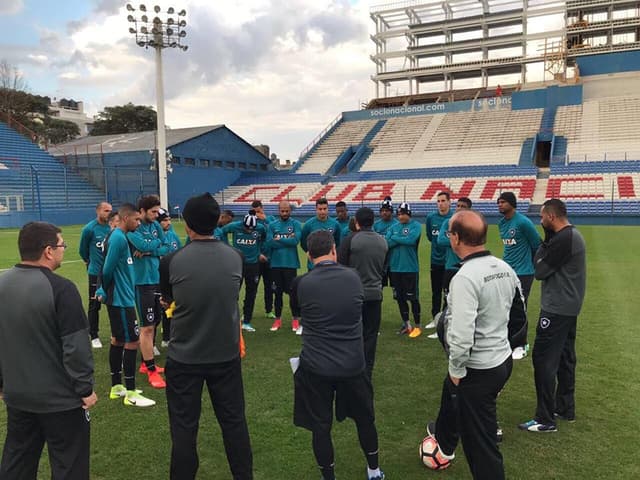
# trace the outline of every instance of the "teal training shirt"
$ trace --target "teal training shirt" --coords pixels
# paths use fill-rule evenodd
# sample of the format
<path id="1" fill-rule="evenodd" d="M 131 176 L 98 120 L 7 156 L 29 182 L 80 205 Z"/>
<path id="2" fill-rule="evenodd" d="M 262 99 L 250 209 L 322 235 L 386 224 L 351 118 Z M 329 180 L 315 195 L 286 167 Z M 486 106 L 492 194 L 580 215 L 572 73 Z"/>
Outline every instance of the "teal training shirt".
<path id="1" fill-rule="evenodd" d="M 316 217 L 307 220 L 302 228 L 302 234 L 300 242 L 302 248 L 306 253 L 307 249 L 306 241 L 309 235 L 314 232 L 320 230 L 325 230 L 332 233 L 337 247 L 339 246 L 341 234 L 341 230 L 340 226 L 336 220 L 330 217 L 323 221 L 320 220 Z"/>
<path id="2" fill-rule="evenodd" d="M 214 229 L 213 235 L 214 239 L 216 239 L 222 241 L 223 243 L 227 245 L 229 244 L 228 239 L 228 235 L 224 233 L 223 232 L 222 227 L 216 227 L 218 228 Z"/>
<path id="3" fill-rule="evenodd" d="M 503 260 L 513 268 L 517 275 L 534 275 L 534 270 L 533 257 L 541 242 L 538 232 L 530 219 L 524 215 L 516 211 L 514 216 L 508 221 L 504 216 L 499 222 L 499 227 L 500 237 L 504 245 Z"/>
<path id="4" fill-rule="evenodd" d="M 345 219 L 347 220 L 341 221 L 336 218 L 335 219 L 336 221 L 340 227 L 340 241 L 341 241 L 351 233 L 350 229 L 349 228 L 350 219 L 349 218 Z"/>
<path id="5" fill-rule="evenodd" d="M 421 224 L 414 220 L 411 220 L 405 224 L 398 222 L 388 230 L 385 237 L 389 248 L 388 260 L 390 272 L 399 273 L 414 273 L 419 272 L 418 249 L 422 229 Z"/>
<path id="6" fill-rule="evenodd" d="M 268 242 L 266 240 L 266 236 L 268 232 L 268 228 L 269 224 L 280 219 L 273 215 L 265 217 L 265 219 L 257 218 L 258 224 L 264 228 L 265 235 L 265 239 L 261 243 L 261 254 L 265 255 L 265 257 L 269 258 L 271 253 L 270 251 Z"/>
<path id="7" fill-rule="evenodd" d="M 373 230 L 380 235 L 385 236 L 389 228 L 398 223 L 398 220 L 395 218 L 390 219 L 392 220 L 386 221 L 379 219 L 375 222 L 373 226 Z"/>
<path id="8" fill-rule="evenodd" d="M 290 218 L 285 221 L 278 219 L 270 223 L 268 227 L 267 240 L 268 245 L 267 247 L 270 252 L 270 264 L 271 268 L 291 268 L 296 269 L 300 267 L 297 245 L 299 244 L 302 233 L 302 225 L 296 220 Z"/>
<path id="9" fill-rule="evenodd" d="M 440 265 L 444 266 L 446 261 L 446 249 L 438 245 L 437 240 L 442 224 L 451 217 L 453 212 L 449 210 L 448 214 L 442 215 L 438 212 L 431 213 L 427 216 L 425 225 L 427 237 L 431 244 L 431 255 L 430 257 L 432 265 Z"/>
<path id="10" fill-rule="evenodd" d="M 316 217 L 307 220 L 302 228 L 302 235 L 300 241 L 300 245 L 304 252 L 308 251 L 306 242 L 309 235 L 316 231 L 324 230 L 332 233 L 336 247 L 336 249 L 339 247 L 341 238 L 341 228 L 338 222 L 334 219 L 329 217 L 323 222 Z M 313 263 L 308 259 L 307 264 L 308 270 L 313 270 Z"/>
<path id="11" fill-rule="evenodd" d="M 135 307 L 135 274 L 132 257 L 127 238 L 121 229 L 117 228 L 109 235 L 106 247 L 105 261 L 102 270 L 102 287 L 107 294 L 106 304 L 121 307 Z"/>
<path id="12" fill-rule="evenodd" d="M 80 256 L 88 266 L 87 270 L 89 275 L 99 275 L 101 270 L 104 259 L 103 252 L 103 242 L 110 230 L 109 224 L 100 224 L 95 218 L 82 229 L 80 241 L 79 252 Z"/>
<path id="13" fill-rule="evenodd" d="M 441 225 L 437 239 L 438 246 L 444 248 L 446 252 L 445 259 L 445 270 L 451 270 L 456 271 L 460 268 L 455 265 L 458 265 L 461 260 L 453 251 L 450 244 L 449 237 L 447 232 L 450 218 L 448 218 Z"/>
<path id="14" fill-rule="evenodd" d="M 127 233 L 127 238 L 132 245 L 132 249 L 145 254 L 139 258 L 134 256 L 134 267 L 136 278 L 136 285 L 155 285 L 159 283 L 159 258 L 165 255 L 169 252 L 169 248 L 164 242 L 164 233 L 159 223 L 155 221 L 150 223 L 141 223 L 139 227 L 133 232 Z"/>
<path id="15" fill-rule="evenodd" d="M 182 247 L 179 237 L 171 225 L 168 230 L 164 232 L 164 241 L 168 249 L 168 253 L 174 252 Z"/>
<path id="16" fill-rule="evenodd" d="M 222 227 L 222 231 L 223 235 L 232 234 L 232 246 L 241 252 L 244 258 L 244 263 L 249 264 L 257 264 L 262 250 L 262 245 L 266 237 L 266 232 L 263 224 L 258 223 L 255 229 L 252 230 L 246 229 L 242 221 L 236 221 Z"/>

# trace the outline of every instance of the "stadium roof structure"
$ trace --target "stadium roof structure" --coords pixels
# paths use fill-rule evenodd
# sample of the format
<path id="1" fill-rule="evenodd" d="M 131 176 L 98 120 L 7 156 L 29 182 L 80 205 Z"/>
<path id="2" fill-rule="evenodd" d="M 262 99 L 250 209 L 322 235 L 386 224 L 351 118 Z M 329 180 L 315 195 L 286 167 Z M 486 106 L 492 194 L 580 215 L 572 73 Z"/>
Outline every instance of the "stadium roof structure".
<path id="1" fill-rule="evenodd" d="M 389 85 L 393 82 L 408 82 L 409 95 L 419 94 L 421 83 L 444 81 L 444 91 L 453 91 L 453 81 L 459 79 L 481 78 L 484 89 L 488 86 L 488 77 L 494 75 L 519 74 L 521 83 L 526 83 L 527 65 L 534 63 L 544 63 L 544 70 L 553 74 L 554 78 L 566 75 L 566 68 L 577 56 L 640 49 L 640 18 L 637 13 L 637 3 L 629 0 L 439 0 L 417 1 L 405 0 L 370 7 L 370 16 L 376 26 L 376 33 L 370 36 L 377 49 L 370 59 L 376 64 L 376 73 L 371 77 L 376 85 L 376 98 L 387 97 Z M 554 15 L 565 20 L 561 23 L 546 25 L 546 20 Z M 538 23 L 538 28 L 529 28 L 532 20 Z M 619 15 L 623 10 L 631 10 L 632 14 Z M 543 48 L 533 46 L 544 44 Z"/>
<path id="2" fill-rule="evenodd" d="M 75 150 L 85 153 L 108 153 L 153 150 L 156 148 L 156 130 L 132 133 L 95 136 L 86 136 L 61 145 L 56 145 L 57 149 L 61 150 L 67 154 Z M 167 145 L 168 148 L 220 128 L 224 127 L 224 125 L 207 126 L 173 129 L 166 129 Z"/>

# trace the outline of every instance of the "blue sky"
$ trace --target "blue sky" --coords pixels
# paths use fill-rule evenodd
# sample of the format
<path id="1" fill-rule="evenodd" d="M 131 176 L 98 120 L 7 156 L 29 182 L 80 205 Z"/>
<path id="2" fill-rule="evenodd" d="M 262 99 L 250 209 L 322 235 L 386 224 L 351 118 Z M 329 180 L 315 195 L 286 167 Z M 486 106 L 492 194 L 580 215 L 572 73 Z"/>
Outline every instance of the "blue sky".
<path id="1" fill-rule="evenodd" d="M 68 21 L 75 20 L 80 20 L 90 13 L 92 7 L 91 2 L 76 0 L 55 1 L 33 0 L 26 0 L 22 2 L 14 2 L 10 0 L 2 0 L 3 4 L 23 4 L 19 13 L 11 16 L 11 21 L 4 23 L 4 30 L 12 43 L 23 45 L 37 45 L 39 36 L 39 30 L 44 27 L 64 33 Z"/>

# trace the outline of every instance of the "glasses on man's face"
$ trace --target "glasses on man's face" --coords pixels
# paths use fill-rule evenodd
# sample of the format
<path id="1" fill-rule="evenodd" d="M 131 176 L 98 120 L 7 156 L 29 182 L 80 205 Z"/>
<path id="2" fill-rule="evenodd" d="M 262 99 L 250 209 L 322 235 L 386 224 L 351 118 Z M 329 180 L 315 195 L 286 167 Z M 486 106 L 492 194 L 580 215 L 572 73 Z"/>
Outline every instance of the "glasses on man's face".
<path id="1" fill-rule="evenodd" d="M 67 244 L 63 242 L 62 244 L 53 245 L 49 245 L 50 247 L 54 249 L 57 248 L 62 248 L 66 249 L 67 248 Z"/>

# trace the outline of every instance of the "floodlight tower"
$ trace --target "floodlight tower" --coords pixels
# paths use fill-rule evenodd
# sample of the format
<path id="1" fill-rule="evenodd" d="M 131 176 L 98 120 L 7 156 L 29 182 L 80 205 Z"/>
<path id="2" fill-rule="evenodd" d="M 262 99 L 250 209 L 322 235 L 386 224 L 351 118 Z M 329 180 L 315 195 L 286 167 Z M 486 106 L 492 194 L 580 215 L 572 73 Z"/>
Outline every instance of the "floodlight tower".
<path id="1" fill-rule="evenodd" d="M 129 28 L 129 32 L 135 36 L 135 40 L 137 45 L 146 49 L 150 47 L 155 49 L 156 67 L 157 130 L 156 159 L 157 163 L 160 200 L 163 207 L 168 208 L 166 149 L 166 143 L 164 109 L 164 95 L 162 57 L 162 50 L 166 48 L 177 48 L 184 51 L 189 47 L 183 43 L 187 33 L 185 29 L 186 25 L 186 11 L 183 9 L 177 13 L 173 7 L 169 7 L 166 12 L 162 12 L 161 8 L 157 5 L 152 8 L 156 15 L 151 19 L 147 14 L 147 8 L 145 4 L 140 4 L 137 11 L 141 13 L 140 17 L 136 16 L 136 10 L 131 4 L 127 4 L 126 8 L 128 12 L 127 20 L 134 25 Z"/>

